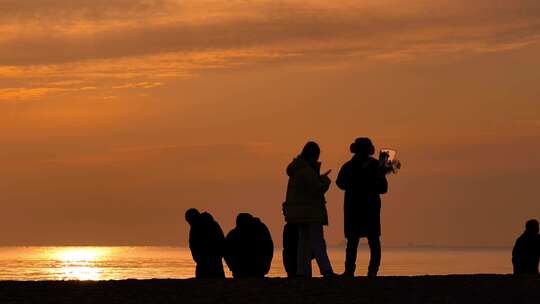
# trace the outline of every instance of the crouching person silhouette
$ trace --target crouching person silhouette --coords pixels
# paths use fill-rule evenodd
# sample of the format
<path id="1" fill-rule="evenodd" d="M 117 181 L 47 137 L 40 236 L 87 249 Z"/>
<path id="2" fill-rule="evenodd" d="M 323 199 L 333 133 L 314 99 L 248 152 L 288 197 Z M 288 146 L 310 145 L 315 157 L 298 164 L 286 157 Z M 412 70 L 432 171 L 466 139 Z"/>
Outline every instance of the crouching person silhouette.
<path id="1" fill-rule="evenodd" d="M 527 222 L 525 231 L 517 240 L 512 252 L 512 259 L 514 274 L 517 275 L 524 274 L 535 275 L 539 275 L 538 265 L 539 267 L 540 248 L 539 221 L 532 219 Z"/>
<path id="2" fill-rule="evenodd" d="M 234 278 L 259 277 L 263 277 L 269 272 L 273 256 L 274 246 L 270 233 L 266 225 L 257 218 L 247 213 L 241 213 L 237 216 L 236 223 L 236 227 L 228 233 L 225 242 L 225 253 L 224 257 L 227 264 L 232 273 Z"/>
<path id="3" fill-rule="evenodd" d="M 186 211 L 185 218 L 190 225 L 189 240 L 189 245 L 193 258 L 196 263 L 196 278 L 225 278 L 222 261 L 224 248 L 224 235 L 220 226 L 208 212 L 201 213 L 196 209 L 193 208 Z"/>

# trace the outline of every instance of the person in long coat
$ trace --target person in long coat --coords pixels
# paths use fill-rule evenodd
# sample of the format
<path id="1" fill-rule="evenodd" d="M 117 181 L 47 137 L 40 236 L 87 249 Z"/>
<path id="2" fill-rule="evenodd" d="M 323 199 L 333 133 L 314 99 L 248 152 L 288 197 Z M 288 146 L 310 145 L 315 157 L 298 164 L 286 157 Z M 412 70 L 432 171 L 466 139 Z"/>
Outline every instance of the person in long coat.
<path id="1" fill-rule="evenodd" d="M 334 274 L 327 252 L 323 226 L 328 224 L 328 216 L 326 206 L 325 194 L 329 189 L 331 182 L 328 176 L 330 171 L 324 174 L 320 174 L 320 168 L 321 164 L 318 160 L 320 155 L 320 149 L 317 143 L 313 142 L 308 142 L 304 147 L 300 155 L 291 162 L 287 168 L 287 174 L 289 177 L 286 196 L 286 200 L 283 205 L 283 209 L 285 220 L 288 224 L 294 224 L 298 231 L 298 243 L 297 252 L 296 275 L 304 277 L 312 277 L 311 261 L 313 258 L 317 261 L 322 275 L 326 277 L 334 276 Z"/>
<path id="2" fill-rule="evenodd" d="M 345 191 L 344 204 L 344 231 L 347 242 L 344 276 L 353 277 L 356 267 L 357 248 L 361 238 L 367 238 L 370 249 L 370 260 L 368 268 L 368 276 L 373 277 L 377 275 L 381 259 L 381 246 L 380 242 L 381 228 L 380 212 L 381 208 L 381 201 L 380 194 L 387 193 L 388 185 L 384 170 L 379 161 L 372 156 L 376 152 L 370 138 L 359 138 L 350 146 L 350 150 L 354 155 L 351 160 L 344 164 L 339 173 L 336 183 L 339 188 Z"/>
<path id="3" fill-rule="evenodd" d="M 224 257 L 227 264 L 232 273 L 234 278 L 257 277 L 264 277 L 270 270 L 274 249 L 274 245 L 269 231 L 266 225 L 259 219 L 247 213 L 240 213 L 237 217 L 236 222 L 236 226 L 227 234 L 225 242 L 225 252 Z"/>
<path id="4" fill-rule="evenodd" d="M 196 263 L 196 278 L 225 278 L 222 261 L 223 255 L 225 238 L 222 230 L 220 226 L 209 213 L 205 212 L 201 213 L 196 209 L 188 209 L 185 215 L 186 221 L 190 224 L 189 241 L 189 245 L 193 258 Z"/>

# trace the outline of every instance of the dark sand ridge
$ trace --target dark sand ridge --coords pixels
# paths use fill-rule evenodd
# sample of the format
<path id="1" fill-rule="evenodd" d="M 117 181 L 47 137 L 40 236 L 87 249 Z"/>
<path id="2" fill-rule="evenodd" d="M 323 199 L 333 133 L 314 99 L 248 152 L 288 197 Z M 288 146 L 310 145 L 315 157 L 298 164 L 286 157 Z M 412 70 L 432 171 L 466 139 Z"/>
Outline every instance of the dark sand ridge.
<path id="1" fill-rule="evenodd" d="M 139 280 L 80 282 L 75 281 L 27 282 L 0 282 L 0 304 L 13 303 L 232 303 L 236 304 L 247 303 L 397 303 L 540 303 L 540 277 L 525 277 L 517 278 L 507 275 L 453 275 L 447 276 L 396 277 L 382 277 L 375 279 L 358 278 L 354 279 L 291 279 L 205 280 Z"/>

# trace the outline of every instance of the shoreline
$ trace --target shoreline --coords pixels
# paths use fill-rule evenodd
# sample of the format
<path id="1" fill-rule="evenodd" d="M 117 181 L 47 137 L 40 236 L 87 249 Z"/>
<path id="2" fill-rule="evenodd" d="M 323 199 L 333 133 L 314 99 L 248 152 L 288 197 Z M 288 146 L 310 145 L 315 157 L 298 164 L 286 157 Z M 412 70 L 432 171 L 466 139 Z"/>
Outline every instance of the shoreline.
<path id="1" fill-rule="evenodd" d="M 275 278 L 237 280 L 233 279 L 202 280 L 196 279 L 173 279 L 90 281 L 0 281 L 0 303 L 186 303 L 365 303 L 525 303 L 540 303 L 540 277 L 515 277 L 511 275 L 493 274 L 475 274 L 476 275 L 400 276 L 379 277 L 374 279 L 359 276 L 353 279 L 331 278 L 297 279 Z"/>

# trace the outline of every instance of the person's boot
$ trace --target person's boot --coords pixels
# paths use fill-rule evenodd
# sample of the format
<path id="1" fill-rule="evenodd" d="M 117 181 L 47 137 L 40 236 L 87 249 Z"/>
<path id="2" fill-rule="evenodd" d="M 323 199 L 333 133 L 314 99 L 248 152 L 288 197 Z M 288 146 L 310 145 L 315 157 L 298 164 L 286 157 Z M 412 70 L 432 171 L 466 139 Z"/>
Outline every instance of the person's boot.
<path id="1" fill-rule="evenodd" d="M 370 271 L 372 270 L 368 271 L 367 277 L 370 278 L 376 278 L 377 276 L 377 271 Z"/>
<path id="2" fill-rule="evenodd" d="M 354 272 L 350 271 L 346 271 L 340 275 L 342 276 L 340 277 L 345 278 L 354 278 Z"/>
<path id="3" fill-rule="evenodd" d="M 328 272 L 323 274 L 323 277 L 326 278 L 334 278 L 338 277 L 338 275 L 332 271 L 333 272 Z"/>
<path id="4" fill-rule="evenodd" d="M 367 277 L 369 278 L 373 278 L 377 277 L 377 276 L 379 269 L 379 263 L 373 263 L 372 259 L 370 262 L 370 264 L 368 267 L 368 272 Z"/>

